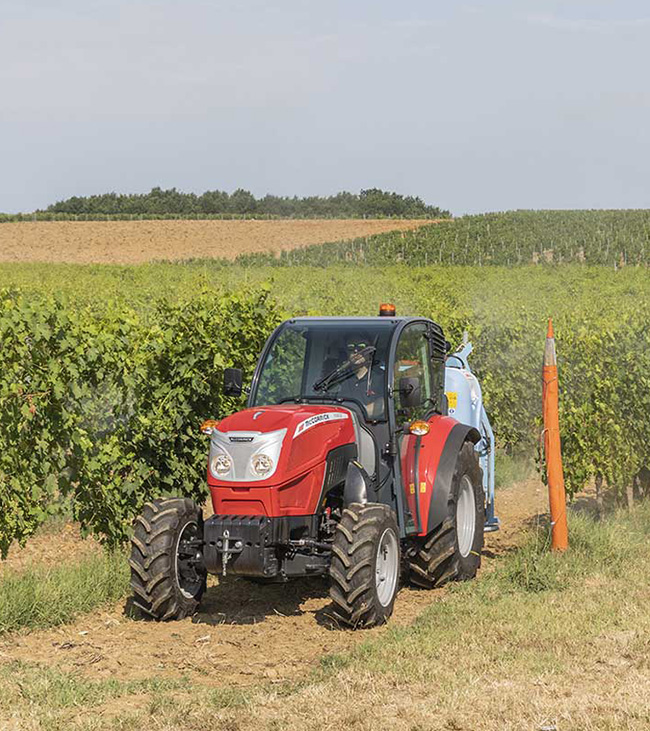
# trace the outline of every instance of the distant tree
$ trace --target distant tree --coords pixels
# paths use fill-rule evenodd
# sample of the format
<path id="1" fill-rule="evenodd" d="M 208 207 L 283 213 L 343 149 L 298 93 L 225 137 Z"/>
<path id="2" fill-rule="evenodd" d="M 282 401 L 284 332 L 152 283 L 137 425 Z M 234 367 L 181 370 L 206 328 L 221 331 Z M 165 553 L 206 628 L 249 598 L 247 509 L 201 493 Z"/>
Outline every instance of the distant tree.
<path id="1" fill-rule="evenodd" d="M 230 197 L 230 203 L 229 208 L 232 213 L 241 214 L 249 214 L 255 212 L 257 206 L 257 202 L 254 196 L 250 192 L 243 189 L 237 189 Z"/>
<path id="2" fill-rule="evenodd" d="M 198 205 L 201 212 L 207 214 L 223 214 L 229 212 L 229 197 L 228 193 L 220 191 L 207 191 L 198 198 Z"/>

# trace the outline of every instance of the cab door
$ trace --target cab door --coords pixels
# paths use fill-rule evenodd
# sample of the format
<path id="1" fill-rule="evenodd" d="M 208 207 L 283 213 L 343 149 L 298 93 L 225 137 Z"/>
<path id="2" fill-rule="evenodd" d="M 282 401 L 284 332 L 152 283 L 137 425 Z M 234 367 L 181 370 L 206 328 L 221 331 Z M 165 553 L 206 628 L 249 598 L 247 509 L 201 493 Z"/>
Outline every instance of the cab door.
<path id="1" fill-rule="evenodd" d="M 422 520 L 419 509 L 419 493 L 426 490 L 425 483 L 420 484 L 419 477 L 421 471 L 419 467 L 420 447 L 421 437 L 404 432 L 400 427 L 418 420 L 426 420 L 440 410 L 442 391 L 444 387 L 444 363 L 440 358 L 434 358 L 430 343 L 432 334 L 430 322 L 416 322 L 406 326 L 400 335 L 396 349 L 393 373 L 393 389 L 396 424 L 398 428 L 398 445 L 401 473 L 401 487 L 405 496 L 405 524 L 407 533 L 419 532 L 422 528 Z M 419 398 L 413 399 L 413 388 L 419 389 Z"/>

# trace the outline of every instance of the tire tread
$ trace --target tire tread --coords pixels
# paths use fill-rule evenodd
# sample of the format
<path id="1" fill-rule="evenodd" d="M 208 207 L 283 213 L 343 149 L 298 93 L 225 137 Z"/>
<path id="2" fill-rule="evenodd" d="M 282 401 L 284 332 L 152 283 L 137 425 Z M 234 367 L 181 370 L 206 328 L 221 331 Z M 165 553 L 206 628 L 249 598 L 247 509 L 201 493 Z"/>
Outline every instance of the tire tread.
<path id="1" fill-rule="evenodd" d="M 397 535 L 397 528 L 393 512 L 388 506 L 381 504 L 352 504 L 343 510 L 342 517 L 337 529 L 332 550 L 332 557 L 330 569 L 330 596 L 333 606 L 333 614 L 340 623 L 353 628 L 368 627 L 385 621 L 392 610 L 392 601 L 388 608 L 382 608 L 375 599 L 375 578 L 373 574 L 373 566 L 374 552 L 379 533 L 384 525 L 393 525 Z"/>
<path id="2" fill-rule="evenodd" d="M 175 567 L 171 552 L 182 522 L 193 516 L 200 522 L 201 511 L 192 500 L 181 498 L 170 499 L 159 499 L 145 503 L 142 513 L 134 521 L 134 533 L 131 540 L 131 554 L 129 560 L 131 571 L 130 585 L 133 592 L 133 606 L 146 616 L 159 620 L 181 619 L 195 612 L 198 606 L 205 587 L 205 580 L 194 598 L 181 593 L 174 573 Z"/>

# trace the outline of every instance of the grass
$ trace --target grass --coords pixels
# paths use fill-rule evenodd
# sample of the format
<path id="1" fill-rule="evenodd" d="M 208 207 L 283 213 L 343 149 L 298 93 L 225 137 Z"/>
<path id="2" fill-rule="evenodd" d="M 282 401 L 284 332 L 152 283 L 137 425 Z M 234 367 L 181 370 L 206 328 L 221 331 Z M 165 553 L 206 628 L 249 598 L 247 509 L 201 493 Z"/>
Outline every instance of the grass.
<path id="1" fill-rule="evenodd" d="M 549 553 L 547 529 L 533 530 L 522 548 L 507 555 L 475 582 L 453 585 L 411 625 L 373 634 L 350 652 L 324 655 L 319 667 L 299 682 L 246 688 L 194 685 L 180 678 L 178 682 L 148 681 L 124 682 L 89 679 L 25 663 L 13 663 L 0 674 L 0 712 L 13 711 L 17 729 L 139 729 L 200 731 L 209 717 L 211 728 L 229 730 L 306 728 L 321 731 L 334 727 L 363 731 L 381 728 L 409 731 L 470 729 L 474 731 L 554 728 L 565 730 L 647 729 L 650 725 L 650 614 L 647 610 L 650 591 L 650 505 L 646 504 L 629 514 L 620 512 L 604 522 L 574 513 L 570 520 L 571 548 L 565 555 Z M 112 711 L 88 716 L 90 710 L 99 706 Z"/>
<path id="2" fill-rule="evenodd" d="M 16 631 L 25 628 L 46 628 L 69 622 L 76 616 L 93 610 L 100 606 L 117 600 L 125 595 L 128 589 L 129 573 L 128 562 L 122 552 L 101 552 L 90 554 L 77 561 L 64 562 L 54 567 L 32 566 L 20 571 L 7 572 L 0 580 L 0 634 Z"/>
<path id="3" fill-rule="evenodd" d="M 188 687 L 187 681 L 182 678 L 175 680 L 152 678 L 124 681 L 114 678 L 91 680 L 75 674 L 62 672 L 55 668 L 39 666 L 23 662 L 12 662 L 0 668 L 0 681 L 6 687 L 14 690 L 1 696 L 0 708 L 23 702 L 32 706 L 46 706 L 53 710 L 99 705 L 113 699 L 136 694 L 175 691 Z"/>
<path id="4" fill-rule="evenodd" d="M 523 482 L 537 476 L 536 468 L 534 462 L 529 455 L 521 454 L 509 455 L 503 451 L 497 450 L 495 454 L 495 488 L 501 488 L 519 482 Z"/>
<path id="5" fill-rule="evenodd" d="M 516 592 L 536 593 L 551 590 L 568 590 L 573 582 L 597 574 L 603 577 L 616 577 L 633 558 L 634 552 L 641 547 L 646 532 L 644 524 L 625 514 L 620 514 L 617 519 L 601 522 L 586 514 L 573 514 L 570 519 L 570 549 L 564 556 L 549 552 L 550 536 L 547 528 L 540 528 L 531 534 L 527 542 L 504 562 L 480 584 L 480 590 L 490 593 L 506 594 Z M 650 515 L 648 508 L 644 508 L 644 515 Z"/>

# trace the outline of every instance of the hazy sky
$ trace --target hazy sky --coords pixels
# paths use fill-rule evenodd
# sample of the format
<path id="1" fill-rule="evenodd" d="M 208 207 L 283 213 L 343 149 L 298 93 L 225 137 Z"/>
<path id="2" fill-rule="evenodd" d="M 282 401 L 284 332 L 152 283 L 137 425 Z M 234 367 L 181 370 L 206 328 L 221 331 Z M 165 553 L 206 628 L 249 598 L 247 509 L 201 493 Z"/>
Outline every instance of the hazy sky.
<path id="1" fill-rule="evenodd" d="M 469 3 L 433 0 L 150 0 L 0 0 L 0 211 L 30 210 L 75 194 L 146 191 L 156 185 L 191 191 L 244 187 L 256 194 L 324 194 L 375 186 L 416 195 L 456 213 L 515 208 L 650 207 L 650 3 L 630 0 L 495 0 Z"/>

